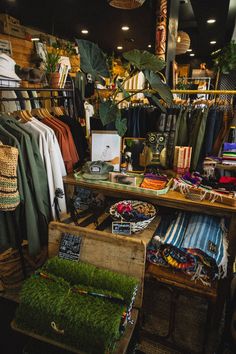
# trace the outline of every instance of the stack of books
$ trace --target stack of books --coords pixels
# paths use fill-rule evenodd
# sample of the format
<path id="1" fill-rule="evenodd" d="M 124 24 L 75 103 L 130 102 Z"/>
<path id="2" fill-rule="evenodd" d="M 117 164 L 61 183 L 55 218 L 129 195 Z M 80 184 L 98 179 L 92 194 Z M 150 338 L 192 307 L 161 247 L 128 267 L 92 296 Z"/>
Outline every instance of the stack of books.
<path id="1" fill-rule="evenodd" d="M 184 174 L 189 171 L 191 163 L 192 149 L 192 147 L 184 146 L 177 146 L 175 147 L 174 158 L 173 168 L 177 173 L 178 174 Z"/>
<path id="2" fill-rule="evenodd" d="M 59 63 L 59 72 L 60 76 L 59 83 L 59 88 L 64 88 L 67 78 L 70 68 L 71 70 L 71 65 L 69 57 L 61 56 Z"/>

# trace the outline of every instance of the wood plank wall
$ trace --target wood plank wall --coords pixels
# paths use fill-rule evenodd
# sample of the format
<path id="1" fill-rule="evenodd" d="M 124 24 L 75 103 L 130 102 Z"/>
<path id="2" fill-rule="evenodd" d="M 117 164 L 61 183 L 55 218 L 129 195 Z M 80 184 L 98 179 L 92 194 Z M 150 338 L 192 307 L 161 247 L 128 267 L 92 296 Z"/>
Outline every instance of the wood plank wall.
<path id="1" fill-rule="evenodd" d="M 33 52 L 34 48 L 34 44 L 30 41 L 19 38 L 14 37 L 9 35 L 3 34 L 0 33 L 0 39 L 7 40 L 11 42 L 12 48 L 13 56 L 12 56 L 16 63 L 18 65 L 22 67 L 32 67 L 32 65 L 30 61 L 31 55 Z"/>

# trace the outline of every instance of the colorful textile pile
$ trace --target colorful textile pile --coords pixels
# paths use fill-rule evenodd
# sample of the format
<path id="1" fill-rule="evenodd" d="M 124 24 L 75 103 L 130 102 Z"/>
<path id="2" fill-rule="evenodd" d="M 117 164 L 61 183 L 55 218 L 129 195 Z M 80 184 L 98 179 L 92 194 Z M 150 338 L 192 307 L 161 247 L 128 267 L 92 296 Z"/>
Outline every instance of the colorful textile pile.
<path id="1" fill-rule="evenodd" d="M 145 174 L 145 176 L 142 183 L 141 184 L 141 188 L 144 188 L 156 190 L 160 190 L 165 188 L 167 182 L 167 178 L 164 176 L 158 176 L 151 174 Z"/>
<path id="2" fill-rule="evenodd" d="M 181 270 L 192 276 L 193 280 L 197 279 L 201 280 L 204 285 L 209 285 L 212 280 L 219 278 L 224 278 L 227 274 L 227 260 L 228 262 L 227 249 L 226 230 L 224 224 L 224 220 L 217 217 L 200 214 L 183 212 L 180 212 L 173 217 L 169 216 L 162 218 L 153 238 L 148 247 L 147 258 L 151 263 L 164 265 L 172 267 L 176 269 Z"/>
<path id="3" fill-rule="evenodd" d="M 61 342 L 87 353 L 94 354 L 99 354 L 112 352 L 116 344 L 123 332 L 127 323 L 130 319 L 130 314 L 137 290 L 138 284 L 137 279 L 107 270 L 100 269 L 92 265 L 81 262 L 75 262 L 55 257 L 49 260 L 43 268 L 25 282 L 20 295 L 20 304 L 16 313 L 16 323 L 19 328 L 34 332 L 45 337 Z"/>
<path id="4" fill-rule="evenodd" d="M 223 148 L 222 160 L 222 164 L 236 166 L 236 143 L 224 143 Z"/>

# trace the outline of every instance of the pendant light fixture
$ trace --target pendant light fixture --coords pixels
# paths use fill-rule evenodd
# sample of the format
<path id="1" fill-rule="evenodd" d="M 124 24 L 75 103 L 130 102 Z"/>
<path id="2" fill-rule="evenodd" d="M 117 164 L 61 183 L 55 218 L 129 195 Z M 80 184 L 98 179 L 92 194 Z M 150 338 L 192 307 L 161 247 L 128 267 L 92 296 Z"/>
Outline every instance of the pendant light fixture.
<path id="1" fill-rule="evenodd" d="M 145 0 L 108 0 L 109 5 L 113 6 L 113 7 L 121 9 L 125 9 L 129 10 L 134 9 L 140 7 L 144 4 Z"/>
<path id="2" fill-rule="evenodd" d="M 181 31 L 179 31 L 177 35 L 176 51 L 176 55 L 185 54 L 190 47 L 190 43 L 191 43 L 189 35 L 185 32 Z"/>

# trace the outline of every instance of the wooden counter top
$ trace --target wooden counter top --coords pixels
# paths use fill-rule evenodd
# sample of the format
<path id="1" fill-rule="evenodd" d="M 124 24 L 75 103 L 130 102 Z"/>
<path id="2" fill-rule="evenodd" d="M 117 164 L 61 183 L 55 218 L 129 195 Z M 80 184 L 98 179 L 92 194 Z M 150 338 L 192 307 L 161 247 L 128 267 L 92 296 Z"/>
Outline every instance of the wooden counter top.
<path id="1" fill-rule="evenodd" d="M 142 194 L 135 191 L 124 190 L 118 186 L 115 188 L 112 186 L 99 184 L 99 182 L 88 182 L 80 179 L 76 179 L 73 174 L 63 177 L 64 184 L 67 185 L 79 186 L 85 188 L 92 189 L 103 193 L 107 195 L 119 198 L 137 198 L 140 200 L 146 200 L 158 205 L 172 208 L 183 209 L 181 210 L 200 212 L 217 215 L 222 215 L 231 216 L 236 215 L 236 208 L 228 205 L 216 202 L 212 203 L 208 201 L 194 201 L 184 198 L 186 197 L 179 192 L 170 190 L 168 193 L 160 195 L 151 195 L 142 191 Z"/>

